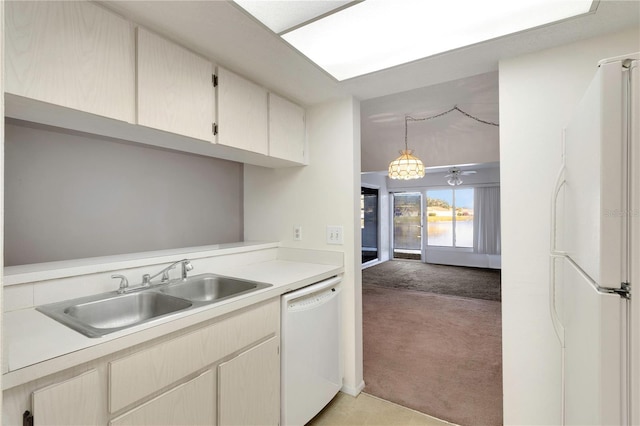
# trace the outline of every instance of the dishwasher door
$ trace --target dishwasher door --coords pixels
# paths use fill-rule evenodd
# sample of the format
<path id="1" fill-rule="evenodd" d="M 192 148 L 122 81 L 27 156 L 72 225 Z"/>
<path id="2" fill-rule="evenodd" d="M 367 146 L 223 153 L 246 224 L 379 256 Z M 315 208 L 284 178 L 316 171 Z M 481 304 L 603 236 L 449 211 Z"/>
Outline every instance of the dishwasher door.
<path id="1" fill-rule="evenodd" d="M 282 296 L 281 353 L 281 390 L 282 394 L 281 419 L 281 426 L 302 426 L 315 416 L 335 396 L 342 386 L 343 375 L 341 341 L 342 328 L 341 321 L 341 275 L 286 294 Z"/>

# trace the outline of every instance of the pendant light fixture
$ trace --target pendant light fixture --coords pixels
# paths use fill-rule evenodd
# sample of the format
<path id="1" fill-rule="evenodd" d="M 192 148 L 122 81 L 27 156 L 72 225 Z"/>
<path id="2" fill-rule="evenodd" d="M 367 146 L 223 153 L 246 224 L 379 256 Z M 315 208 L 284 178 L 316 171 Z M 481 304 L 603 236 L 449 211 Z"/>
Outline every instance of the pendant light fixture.
<path id="1" fill-rule="evenodd" d="M 408 149 L 407 136 L 407 124 L 409 117 L 405 115 L 404 127 L 405 125 L 405 149 L 400 151 L 401 156 L 391 162 L 388 169 L 388 176 L 392 179 L 401 179 L 405 180 L 422 178 L 425 174 L 424 166 L 421 160 L 413 155 L 412 154 L 413 151 Z"/>
<path id="2" fill-rule="evenodd" d="M 438 114 L 432 116 L 420 118 L 415 118 L 405 114 L 405 149 L 400 151 L 401 156 L 390 163 L 388 170 L 388 177 L 392 179 L 403 179 L 405 180 L 423 178 L 425 174 L 425 169 L 422 161 L 418 158 L 412 155 L 413 151 L 408 149 L 407 138 L 407 127 L 408 121 L 425 121 L 434 119 L 456 111 L 471 119 L 481 123 L 497 127 L 499 124 L 481 119 L 470 114 L 462 110 L 455 105 L 453 108 Z M 461 174 L 467 174 L 472 172 L 463 172 L 450 170 L 447 176 L 449 185 L 456 186 L 462 184 Z"/>

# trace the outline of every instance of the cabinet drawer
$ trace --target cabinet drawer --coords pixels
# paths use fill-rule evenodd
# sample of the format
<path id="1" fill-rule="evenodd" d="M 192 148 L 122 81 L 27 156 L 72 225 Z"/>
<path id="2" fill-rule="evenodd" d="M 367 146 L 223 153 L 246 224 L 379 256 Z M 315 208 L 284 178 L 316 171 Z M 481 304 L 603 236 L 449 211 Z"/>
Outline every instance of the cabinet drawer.
<path id="1" fill-rule="evenodd" d="M 113 413 L 145 397 L 174 383 L 198 370 L 203 368 L 272 334 L 279 335 L 279 301 L 275 299 L 257 307 L 223 319 L 210 325 L 168 341 L 154 345 L 123 358 L 109 363 L 109 411 Z"/>
<path id="2" fill-rule="evenodd" d="M 109 426 L 170 425 L 183 425 L 187 426 L 194 425 L 214 425 L 216 416 L 215 409 L 215 372 L 209 370 L 188 382 L 182 384 L 111 421 Z"/>

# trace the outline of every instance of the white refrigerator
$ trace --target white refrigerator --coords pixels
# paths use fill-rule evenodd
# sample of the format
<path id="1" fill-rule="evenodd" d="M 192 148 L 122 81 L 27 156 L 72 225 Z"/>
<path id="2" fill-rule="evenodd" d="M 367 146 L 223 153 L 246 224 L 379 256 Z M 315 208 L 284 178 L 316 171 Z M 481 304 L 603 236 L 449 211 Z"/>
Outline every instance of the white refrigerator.
<path id="1" fill-rule="evenodd" d="M 638 332 L 640 310 L 636 306 L 640 297 L 638 281 L 640 265 L 640 106 L 639 53 L 600 61 L 595 76 L 563 132 L 563 165 L 558 175 L 552 197 L 550 303 L 551 318 L 562 349 L 563 425 L 626 425 L 639 423 L 638 367 L 640 360 Z"/>

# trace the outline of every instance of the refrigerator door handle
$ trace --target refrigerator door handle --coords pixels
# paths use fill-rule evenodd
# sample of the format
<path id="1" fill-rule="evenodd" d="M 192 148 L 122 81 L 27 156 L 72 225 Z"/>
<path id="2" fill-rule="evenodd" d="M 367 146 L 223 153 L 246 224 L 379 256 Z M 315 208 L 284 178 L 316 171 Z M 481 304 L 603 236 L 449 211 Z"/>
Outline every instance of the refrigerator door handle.
<path id="1" fill-rule="evenodd" d="M 566 182 L 565 177 L 565 168 L 563 164 L 558 173 L 556 179 L 554 188 L 551 199 L 551 216 L 550 239 L 550 251 L 551 255 L 565 256 L 566 252 L 557 250 L 556 244 L 557 236 L 557 199 L 560 191 Z"/>
<path id="2" fill-rule="evenodd" d="M 556 246 L 557 234 L 557 201 L 559 193 L 566 182 L 565 176 L 564 153 L 565 129 L 563 129 L 562 135 L 563 163 L 557 175 L 551 198 L 550 250 L 550 262 L 549 269 L 550 273 L 549 280 L 549 304 L 550 314 L 554 330 L 563 349 L 565 346 L 565 331 L 557 311 L 556 300 L 556 260 L 560 258 L 562 259 L 566 257 L 566 252 L 558 250 Z"/>
<path id="3" fill-rule="evenodd" d="M 565 255 L 552 254 L 550 257 L 550 264 L 549 271 L 550 269 L 549 284 L 549 300 L 550 314 L 554 330 L 557 336 L 561 346 L 564 350 L 565 344 L 565 330 L 557 311 L 556 302 L 556 261 L 558 259 L 564 259 Z"/>

